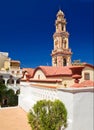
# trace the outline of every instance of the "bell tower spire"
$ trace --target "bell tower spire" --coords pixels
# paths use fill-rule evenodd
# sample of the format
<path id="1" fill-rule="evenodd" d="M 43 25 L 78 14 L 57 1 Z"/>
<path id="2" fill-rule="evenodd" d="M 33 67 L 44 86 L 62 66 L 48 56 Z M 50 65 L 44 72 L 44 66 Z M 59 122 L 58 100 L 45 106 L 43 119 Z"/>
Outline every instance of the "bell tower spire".
<path id="1" fill-rule="evenodd" d="M 66 19 L 64 17 L 64 13 L 60 10 L 59 10 L 56 16 L 57 16 L 57 18 L 55 22 L 56 31 L 55 32 L 53 36 L 54 44 L 54 49 L 52 51 L 52 55 L 51 53 L 52 59 L 52 66 L 66 66 L 71 65 L 71 57 L 72 53 L 70 48 L 69 50 L 69 34 L 66 30 Z"/>

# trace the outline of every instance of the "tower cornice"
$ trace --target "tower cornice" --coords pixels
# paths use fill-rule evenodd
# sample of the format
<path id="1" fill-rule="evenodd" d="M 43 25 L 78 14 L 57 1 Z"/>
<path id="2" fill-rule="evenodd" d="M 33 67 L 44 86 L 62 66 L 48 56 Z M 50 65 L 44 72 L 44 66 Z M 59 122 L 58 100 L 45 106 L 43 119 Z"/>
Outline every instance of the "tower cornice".
<path id="1" fill-rule="evenodd" d="M 53 38 L 58 37 L 67 37 L 68 38 L 69 37 L 69 33 L 67 32 L 61 31 L 63 32 L 56 32 L 53 34 Z"/>
<path id="2" fill-rule="evenodd" d="M 63 20 L 57 20 L 55 21 L 55 25 L 59 24 L 59 23 L 63 24 L 67 24 L 66 19 L 61 19 Z"/>
<path id="3" fill-rule="evenodd" d="M 61 49 L 63 50 L 59 49 L 58 48 L 58 52 L 57 50 L 53 50 L 51 55 L 53 56 L 56 55 L 72 55 L 71 49 Z"/>

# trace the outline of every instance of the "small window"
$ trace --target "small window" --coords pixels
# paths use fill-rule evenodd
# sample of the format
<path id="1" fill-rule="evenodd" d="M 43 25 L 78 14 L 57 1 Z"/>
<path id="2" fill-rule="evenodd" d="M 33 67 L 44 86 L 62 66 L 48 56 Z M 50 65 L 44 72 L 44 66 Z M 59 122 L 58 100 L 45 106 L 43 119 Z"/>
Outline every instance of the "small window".
<path id="1" fill-rule="evenodd" d="M 14 74 L 14 71 L 12 71 L 12 74 Z"/>
<path id="2" fill-rule="evenodd" d="M 67 62 L 65 58 L 63 60 L 63 66 L 67 66 Z"/>
<path id="3" fill-rule="evenodd" d="M 85 73 L 84 76 L 84 80 L 90 80 L 90 74 L 89 73 Z"/>
<path id="4" fill-rule="evenodd" d="M 57 58 L 55 58 L 54 61 L 55 64 L 57 64 Z"/>
<path id="5" fill-rule="evenodd" d="M 64 49 L 66 49 L 66 40 L 64 43 Z"/>
<path id="6" fill-rule="evenodd" d="M 38 75 L 38 79 L 40 79 L 40 75 Z"/>
<path id="7" fill-rule="evenodd" d="M 17 71 L 17 74 L 21 73 L 19 72 L 21 71 Z"/>
<path id="8" fill-rule="evenodd" d="M 64 27 L 62 25 L 62 31 L 64 31 Z"/>
<path id="9" fill-rule="evenodd" d="M 55 49 L 58 49 L 58 40 L 56 40 L 55 43 Z"/>
<path id="10" fill-rule="evenodd" d="M 12 76 L 10 74 L 10 78 L 7 80 L 7 84 L 14 84 L 14 80 Z"/>
<path id="11" fill-rule="evenodd" d="M 17 79 L 16 83 L 19 84 L 20 84 L 20 79 Z"/>
<path id="12" fill-rule="evenodd" d="M 4 80 L 2 75 L 0 75 L 0 83 L 1 83 L 5 84 L 5 80 Z"/>

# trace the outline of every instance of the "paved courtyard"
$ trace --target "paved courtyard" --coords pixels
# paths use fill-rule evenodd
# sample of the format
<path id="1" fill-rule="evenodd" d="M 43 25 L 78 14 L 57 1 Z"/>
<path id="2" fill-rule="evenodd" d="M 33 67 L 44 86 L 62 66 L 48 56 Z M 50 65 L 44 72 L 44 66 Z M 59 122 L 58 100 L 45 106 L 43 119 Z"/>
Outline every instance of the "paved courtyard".
<path id="1" fill-rule="evenodd" d="M 6 108 L 0 109 L 0 130 L 31 130 L 30 126 L 29 126 L 27 118 L 27 114 L 24 110 L 19 107 L 13 107 L 11 108 Z"/>

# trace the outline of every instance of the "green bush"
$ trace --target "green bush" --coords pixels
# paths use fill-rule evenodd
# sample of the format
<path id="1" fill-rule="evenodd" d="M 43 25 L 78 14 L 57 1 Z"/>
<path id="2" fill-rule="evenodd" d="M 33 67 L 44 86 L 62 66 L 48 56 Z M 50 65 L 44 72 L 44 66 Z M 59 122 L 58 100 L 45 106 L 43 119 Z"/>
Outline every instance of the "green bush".
<path id="1" fill-rule="evenodd" d="M 64 104 L 61 101 L 57 100 L 56 100 L 53 102 L 49 100 L 50 101 L 44 100 L 40 100 L 42 101 L 39 101 L 34 105 L 33 110 L 32 108 L 28 114 L 28 120 L 30 125 L 32 129 L 33 130 L 59 130 L 61 127 L 62 126 L 66 127 L 67 125 L 67 111 Z"/>

